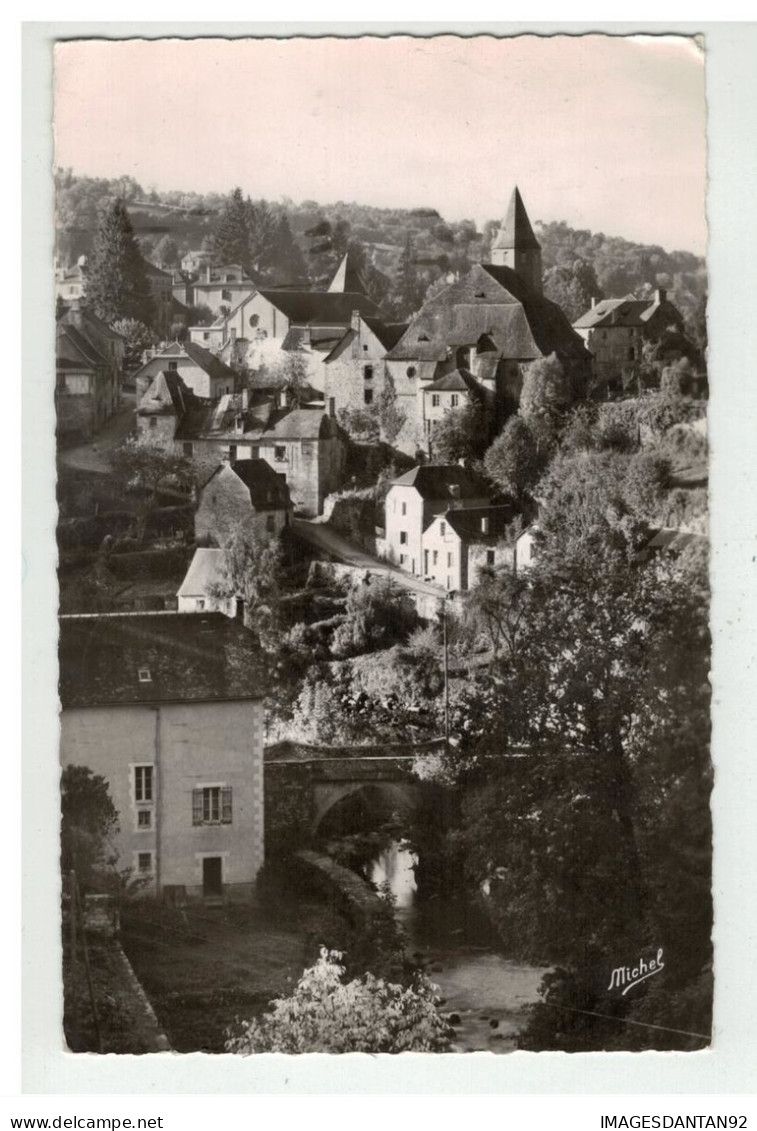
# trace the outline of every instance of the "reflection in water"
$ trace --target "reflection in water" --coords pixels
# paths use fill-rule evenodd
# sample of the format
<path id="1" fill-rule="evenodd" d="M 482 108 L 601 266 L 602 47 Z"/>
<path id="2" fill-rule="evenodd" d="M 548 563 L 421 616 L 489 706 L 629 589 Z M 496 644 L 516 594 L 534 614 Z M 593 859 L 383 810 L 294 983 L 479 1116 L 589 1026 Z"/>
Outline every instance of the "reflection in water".
<path id="1" fill-rule="evenodd" d="M 389 891 L 394 898 L 397 918 L 405 934 L 407 952 L 438 988 L 446 1012 L 458 1015 L 455 1048 L 460 1051 L 485 1050 L 505 1053 L 517 1047 L 517 1036 L 528 1021 L 521 1007 L 538 1000 L 538 987 L 546 970 L 508 960 L 495 951 L 496 940 L 486 919 L 471 906 L 454 899 L 417 900 L 415 869 L 417 858 L 403 841 L 393 842 L 377 857 L 368 870 L 369 879 L 380 891 Z"/>

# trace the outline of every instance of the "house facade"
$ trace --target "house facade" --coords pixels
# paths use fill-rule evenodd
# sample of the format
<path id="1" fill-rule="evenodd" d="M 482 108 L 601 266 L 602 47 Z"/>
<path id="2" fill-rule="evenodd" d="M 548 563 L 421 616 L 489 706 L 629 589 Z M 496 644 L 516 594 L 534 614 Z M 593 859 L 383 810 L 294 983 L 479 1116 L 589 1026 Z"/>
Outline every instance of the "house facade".
<path id="1" fill-rule="evenodd" d="M 424 465 L 416 467 L 393 482 L 387 494 L 385 504 L 385 553 L 388 560 L 416 576 L 430 576 L 424 572 L 423 534 L 434 518 L 445 511 L 489 506 L 489 500 L 484 490 L 467 471 L 458 465 Z"/>
<path id="2" fill-rule="evenodd" d="M 480 570 L 512 564 L 513 551 L 505 542 L 506 526 L 513 518 L 513 509 L 507 506 L 488 506 L 446 511 L 434 517 L 422 533 L 423 577 L 440 585 L 449 591 L 465 591 L 475 586 Z"/>
<path id="3" fill-rule="evenodd" d="M 58 322 L 56 328 L 56 382 L 55 397 L 58 435 L 61 441 L 90 439 L 119 407 L 123 369 L 124 343 L 122 337 L 75 301 L 71 308 Z"/>
<path id="4" fill-rule="evenodd" d="M 632 294 L 620 299 L 593 300 L 591 308 L 574 323 L 574 328 L 582 338 L 592 356 L 594 383 L 598 389 L 619 392 L 631 385 L 636 379 L 641 366 L 644 343 L 657 341 L 669 330 L 681 336 L 684 326 L 683 317 L 674 304 L 668 300 L 666 291 L 661 288 L 656 290 L 652 299 L 637 300 Z"/>
<path id="5" fill-rule="evenodd" d="M 236 597 L 222 598 L 216 595 L 215 588 L 223 582 L 224 551 L 220 548 L 198 547 L 177 593 L 178 612 L 192 614 L 217 612 L 229 617 L 236 617 L 239 610 Z"/>
<path id="6" fill-rule="evenodd" d="M 187 616 L 177 613 L 65 616 L 60 622 L 61 765 L 85 766 L 105 778 L 121 825 L 115 841 L 119 869 L 128 868 L 145 883 L 145 892 L 164 899 L 171 893 L 216 900 L 250 898 L 263 858 L 263 666 L 251 633 L 220 613 Z"/>
<path id="7" fill-rule="evenodd" d="M 364 316 L 356 309 L 351 315 L 349 328 L 324 359 L 323 395 L 327 410 L 341 421 L 345 421 L 345 414 L 361 410 L 378 411 L 387 386 L 387 370 L 384 360 L 387 350 L 395 344 L 407 328 L 406 324 L 387 324 L 378 319 Z"/>
<path id="8" fill-rule="evenodd" d="M 138 402 L 158 374 L 164 371 L 178 374 L 186 387 L 199 397 L 215 400 L 226 394 L 235 392 L 240 380 L 237 373 L 207 349 L 193 342 L 180 343 L 174 342 L 149 356 L 134 376 Z"/>
<path id="9" fill-rule="evenodd" d="M 214 268 L 206 263 L 200 278 L 191 285 L 191 293 L 187 299 L 195 306 L 205 305 L 216 315 L 225 314 L 238 305 L 243 298 L 255 292 L 256 285 L 240 264 L 225 265 Z"/>
<path id="10" fill-rule="evenodd" d="M 195 539 L 198 544 L 223 546 L 239 527 L 263 539 L 278 537 L 289 524 L 292 508 L 286 483 L 264 458 L 250 459 L 238 458 L 234 463 L 221 463 L 197 491 L 197 506 L 195 514 Z"/>

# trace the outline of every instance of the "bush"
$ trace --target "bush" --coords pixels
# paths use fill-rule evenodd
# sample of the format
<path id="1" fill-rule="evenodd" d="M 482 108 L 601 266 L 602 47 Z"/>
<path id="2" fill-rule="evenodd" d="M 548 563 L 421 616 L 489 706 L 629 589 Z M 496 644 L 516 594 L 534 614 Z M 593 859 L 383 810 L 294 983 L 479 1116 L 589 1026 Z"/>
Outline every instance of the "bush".
<path id="1" fill-rule="evenodd" d="M 142 578 L 173 578 L 185 572 L 188 567 L 190 554 L 186 547 L 176 547 L 176 548 L 112 554 L 108 557 L 108 568 L 113 576 L 126 580 L 136 580 Z"/>

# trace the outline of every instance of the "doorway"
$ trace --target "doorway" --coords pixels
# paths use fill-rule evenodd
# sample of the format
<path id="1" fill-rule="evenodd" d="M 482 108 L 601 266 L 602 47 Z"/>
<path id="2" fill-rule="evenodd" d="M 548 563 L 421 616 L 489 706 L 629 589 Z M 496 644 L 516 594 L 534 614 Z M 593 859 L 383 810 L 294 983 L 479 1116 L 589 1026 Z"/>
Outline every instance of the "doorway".
<path id="1" fill-rule="evenodd" d="M 210 896 L 219 896 L 223 894 L 222 871 L 222 857 L 205 857 L 203 860 L 203 895 L 207 897 Z"/>

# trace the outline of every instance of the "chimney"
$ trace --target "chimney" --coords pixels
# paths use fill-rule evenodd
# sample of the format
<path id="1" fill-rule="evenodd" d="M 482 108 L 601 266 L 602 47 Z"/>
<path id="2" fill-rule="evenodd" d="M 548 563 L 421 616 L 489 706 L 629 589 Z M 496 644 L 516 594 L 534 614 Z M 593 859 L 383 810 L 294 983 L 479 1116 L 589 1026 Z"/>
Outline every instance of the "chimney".
<path id="1" fill-rule="evenodd" d="M 351 314 L 351 329 L 356 332 L 359 332 L 360 326 L 360 312 L 353 310 Z"/>
<path id="2" fill-rule="evenodd" d="M 450 496 L 455 499 L 459 499 L 461 493 L 459 484 L 455 483 L 449 485 Z"/>
<path id="3" fill-rule="evenodd" d="M 69 305 L 69 323 L 79 329 L 82 329 L 82 321 L 83 323 L 81 304 L 79 299 L 73 299 Z"/>
<path id="4" fill-rule="evenodd" d="M 236 328 L 229 328 L 229 339 L 233 347 L 235 345 L 237 336 L 237 332 Z"/>
<path id="5" fill-rule="evenodd" d="M 245 412 L 249 409 L 249 391 L 247 388 L 243 388 L 241 395 L 241 399 L 242 411 Z"/>
<path id="6" fill-rule="evenodd" d="M 286 388 L 282 388 L 279 392 L 278 397 L 278 407 L 284 409 L 288 408 L 288 391 Z"/>
<path id="7" fill-rule="evenodd" d="M 206 263 L 205 273 L 206 277 L 205 279 L 206 283 L 211 283 L 211 268 L 210 263 Z"/>
<path id="8" fill-rule="evenodd" d="M 481 531 L 484 535 L 489 533 L 490 518 L 485 516 L 481 518 Z"/>
<path id="9" fill-rule="evenodd" d="M 660 305 L 666 301 L 667 297 L 667 293 L 666 289 L 662 288 L 655 289 L 655 304 Z"/>
<path id="10" fill-rule="evenodd" d="M 591 309 L 593 310 L 595 309 L 597 304 L 597 300 L 596 296 L 592 296 L 591 299 Z"/>

